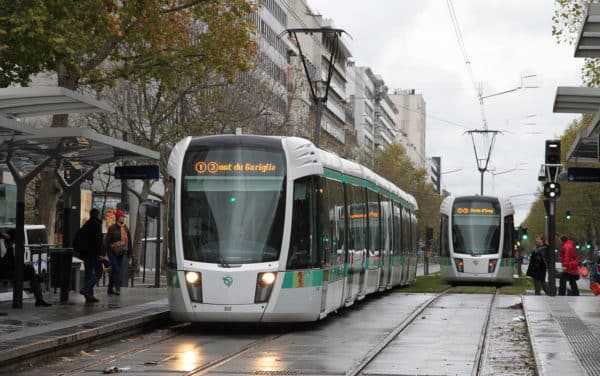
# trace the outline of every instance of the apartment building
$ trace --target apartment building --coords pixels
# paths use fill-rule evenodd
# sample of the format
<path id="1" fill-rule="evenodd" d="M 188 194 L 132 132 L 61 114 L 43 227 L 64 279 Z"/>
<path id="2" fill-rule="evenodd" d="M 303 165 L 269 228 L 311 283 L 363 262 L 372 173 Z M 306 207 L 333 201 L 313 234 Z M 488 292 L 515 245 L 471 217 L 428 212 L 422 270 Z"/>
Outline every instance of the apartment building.
<path id="1" fill-rule="evenodd" d="M 398 109 L 396 121 L 399 126 L 400 131 L 397 135 L 395 141 L 404 146 L 407 153 L 416 167 L 425 169 L 427 165 L 426 160 L 425 148 L 426 132 L 426 105 L 422 95 L 415 92 L 414 88 L 406 90 L 396 90 L 389 96 Z"/>
<path id="2" fill-rule="evenodd" d="M 329 138 L 340 144 L 346 144 L 348 119 L 352 117 L 349 111 L 349 104 L 346 97 L 347 74 L 346 66 L 351 54 L 343 40 L 335 37 L 332 33 L 305 33 L 297 32 L 296 36 L 300 47 L 295 46 L 297 57 L 291 67 L 295 82 L 300 81 L 300 74 L 304 74 L 304 79 L 307 83 L 305 87 L 297 86 L 302 90 L 294 96 L 307 99 L 312 113 L 316 106 L 310 100 L 310 88 L 308 84 L 309 80 L 318 97 L 324 97 L 326 88 L 325 83 L 327 79 L 335 43 L 337 43 L 337 53 L 332 73 L 326 105 L 322 115 L 320 134 L 326 133 Z M 335 28 L 333 21 L 313 12 L 305 0 L 287 0 L 288 25 L 289 29 L 310 29 Z M 302 67 L 301 53 L 306 64 L 306 70 Z M 291 40 L 295 43 L 295 39 Z"/>

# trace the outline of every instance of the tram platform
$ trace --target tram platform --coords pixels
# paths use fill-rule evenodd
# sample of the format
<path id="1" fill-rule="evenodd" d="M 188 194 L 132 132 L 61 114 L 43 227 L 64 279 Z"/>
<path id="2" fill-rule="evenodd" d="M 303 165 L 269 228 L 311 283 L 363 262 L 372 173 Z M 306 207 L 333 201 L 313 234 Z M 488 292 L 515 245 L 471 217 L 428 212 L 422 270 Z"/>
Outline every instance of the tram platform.
<path id="1" fill-rule="evenodd" d="M 0 300 L 0 371 L 3 365 L 27 362 L 43 358 L 43 354 L 65 347 L 72 349 L 79 344 L 84 348 L 86 344 L 145 325 L 150 325 L 158 320 L 167 319 L 168 314 L 167 290 L 164 277 L 158 289 L 140 280 L 134 281 L 134 287 L 122 287 L 120 296 L 107 295 L 107 287 L 99 287 L 94 290 L 99 302 L 86 304 L 83 296 L 74 291 L 70 291 L 68 303 L 60 303 L 60 291 L 44 291 L 45 300 L 53 305 L 47 307 L 36 306 L 32 294 L 25 294 L 23 309 L 13 309 L 11 299 Z"/>

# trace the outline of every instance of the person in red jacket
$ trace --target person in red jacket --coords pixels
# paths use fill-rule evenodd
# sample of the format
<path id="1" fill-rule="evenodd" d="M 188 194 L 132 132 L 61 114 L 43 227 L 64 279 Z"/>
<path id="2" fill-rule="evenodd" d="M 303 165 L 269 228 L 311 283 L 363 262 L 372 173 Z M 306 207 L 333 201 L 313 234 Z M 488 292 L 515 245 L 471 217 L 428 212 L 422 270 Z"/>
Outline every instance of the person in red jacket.
<path id="1" fill-rule="evenodd" d="M 575 249 L 574 242 L 565 235 L 559 237 L 562 244 L 560 253 L 560 257 L 562 264 L 562 272 L 560 276 L 559 290 L 558 295 L 565 296 L 566 292 L 566 283 L 569 282 L 573 296 L 579 296 L 579 292 L 577 284 L 579 263 L 579 259 Z"/>

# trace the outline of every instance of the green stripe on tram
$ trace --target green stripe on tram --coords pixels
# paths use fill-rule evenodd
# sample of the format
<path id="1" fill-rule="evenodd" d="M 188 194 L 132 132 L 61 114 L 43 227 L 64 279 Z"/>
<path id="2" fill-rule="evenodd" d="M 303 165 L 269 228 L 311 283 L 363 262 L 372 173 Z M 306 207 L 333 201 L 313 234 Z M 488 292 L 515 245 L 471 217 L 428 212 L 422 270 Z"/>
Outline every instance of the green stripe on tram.
<path id="1" fill-rule="evenodd" d="M 345 179 L 346 182 L 350 184 L 356 185 L 362 187 L 364 187 L 365 182 L 363 179 L 359 178 L 349 175 L 344 175 Z"/>
<path id="2" fill-rule="evenodd" d="M 515 265 L 515 261 L 514 258 L 504 258 L 500 260 L 500 266 L 502 267 L 509 266 L 513 266 Z"/>
<path id="3" fill-rule="evenodd" d="M 177 288 L 181 288 L 178 276 L 178 271 L 176 270 L 168 270 L 168 274 L 167 283 L 168 287 Z"/>
<path id="4" fill-rule="evenodd" d="M 440 266 L 450 266 L 452 265 L 451 258 L 449 257 L 440 257 L 439 260 Z"/>
<path id="5" fill-rule="evenodd" d="M 335 180 L 341 182 L 345 181 L 344 180 L 342 173 L 341 173 L 337 171 L 326 168 L 324 168 L 324 176 L 330 179 Z"/>
<path id="6" fill-rule="evenodd" d="M 282 288 L 293 288 L 310 287 L 321 286 L 323 283 L 323 269 L 316 270 L 309 270 L 293 271 L 285 272 Z"/>
<path id="7" fill-rule="evenodd" d="M 367 185 L 367 188 L 377 193 L 380 193 L 382 191 L 381 188 L 374 183 L 370 181 L 366 181 Z"/>

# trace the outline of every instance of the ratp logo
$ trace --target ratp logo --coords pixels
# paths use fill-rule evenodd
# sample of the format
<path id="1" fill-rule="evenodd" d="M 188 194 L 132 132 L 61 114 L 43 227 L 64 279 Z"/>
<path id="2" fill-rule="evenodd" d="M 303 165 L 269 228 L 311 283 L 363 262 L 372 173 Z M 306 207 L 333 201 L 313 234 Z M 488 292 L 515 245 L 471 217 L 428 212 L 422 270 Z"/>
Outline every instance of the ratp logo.
<path id="1" fill-rule="evenodd" d="M 223 278 L 223 283 L 229 288 L 233 283 L 233 277 L 229 275 L 228 275 L 224 277 Z"/>

